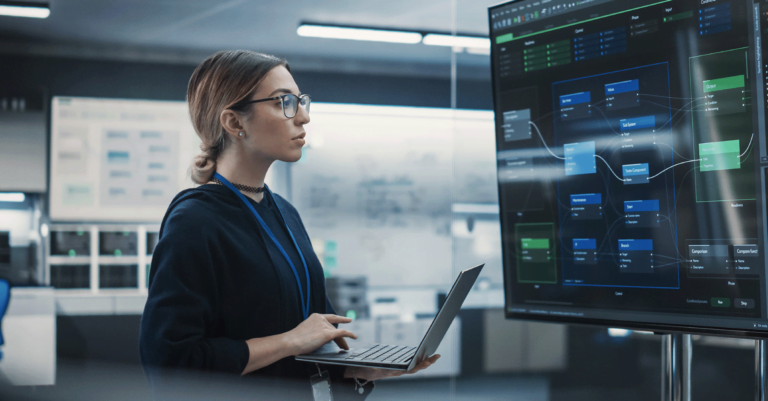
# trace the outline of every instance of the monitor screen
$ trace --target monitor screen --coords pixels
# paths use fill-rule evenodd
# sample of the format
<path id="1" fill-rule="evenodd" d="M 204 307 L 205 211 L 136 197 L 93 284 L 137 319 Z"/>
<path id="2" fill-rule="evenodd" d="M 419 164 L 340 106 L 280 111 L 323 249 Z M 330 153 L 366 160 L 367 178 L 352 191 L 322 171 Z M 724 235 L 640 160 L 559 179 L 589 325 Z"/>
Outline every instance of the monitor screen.
<path id="1" fill-rule="evenodd" d="M 10 265 L 10 233 L 6 231 L 7 232 L 0 232 L 0 265 Z"/>
<path id="2" fill-rule="evenodd" d="M 99 232 L 99 255 L 120 256 L 134 256 L 138 254 L 138 235 L 136 232 L 125 231 L 121 232 Z"/>
<path id="3" fill-rule="evenodd" d="M 768 6 L 758 1 L 688 0 L 645 1 L 641 0 L 523 0 L 489 8 L 500 211 L 502 233 L 506 315 L 512 318 L 606 325 L 660 331 L 682 331 L 768 338 L 765 238 L 766 153 L 764 68 L 768 68 L 761 51 L 762 33 L 768 31 Z"/>
<path id="4" fill-rule="evenodd" d="M 78 231 L 51 231 L 50 238 L 50 255 L 55 256 L 69 256 L 73 257 L 78 256 L 86 256 L 90 255 L 90 240 L 91 242 L 90 231 L 80 230 Z"/>
<path id="5" fill-rule="evenodd" d="M 151 255 L 153 254 L 158 242 L 159 242 L 159 232 L 147 232 L 146 235 L 146 255 Z"/>

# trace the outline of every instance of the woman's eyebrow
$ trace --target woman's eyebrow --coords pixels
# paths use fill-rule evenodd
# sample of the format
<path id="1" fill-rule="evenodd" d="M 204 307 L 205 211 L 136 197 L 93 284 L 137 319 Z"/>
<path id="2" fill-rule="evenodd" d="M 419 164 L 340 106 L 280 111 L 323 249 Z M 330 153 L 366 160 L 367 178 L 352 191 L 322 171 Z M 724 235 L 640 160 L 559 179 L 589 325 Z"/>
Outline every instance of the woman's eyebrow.
<path id="1" fill-rule="evenodd" d="M 294 93 L 291 90 L 283 88 L 280 88 L 275 90 L 266 97 L 271 97 L 278 93 L 290 94 Z"/>

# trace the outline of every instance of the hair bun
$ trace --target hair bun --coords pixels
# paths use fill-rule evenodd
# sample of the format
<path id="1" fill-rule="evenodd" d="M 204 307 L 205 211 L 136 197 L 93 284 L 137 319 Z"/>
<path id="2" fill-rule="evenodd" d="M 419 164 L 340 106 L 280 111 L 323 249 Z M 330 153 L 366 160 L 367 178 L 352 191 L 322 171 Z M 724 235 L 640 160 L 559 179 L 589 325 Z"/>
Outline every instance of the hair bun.
<path id="1" fill-rule="evenodd" d="M 215 171 L 216 165 L 216 160 L 206 150 L 194 157 L 192 165 L 190 167 L 190 173 L 192 181 L 198 184 L 203 184 L 210 181 Z"/>

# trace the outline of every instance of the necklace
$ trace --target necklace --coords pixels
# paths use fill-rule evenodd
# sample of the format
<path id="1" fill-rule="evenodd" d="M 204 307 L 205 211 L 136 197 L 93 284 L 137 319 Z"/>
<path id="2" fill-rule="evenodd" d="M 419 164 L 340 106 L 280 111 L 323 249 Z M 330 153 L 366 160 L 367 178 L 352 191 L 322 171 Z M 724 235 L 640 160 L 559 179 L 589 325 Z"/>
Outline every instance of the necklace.
<path id="1" fill-rule="evenodd" d="M 265 187 L 255 187 L 243 185 L 242 184 L 232 183 L 233 186 L 239 190 L 244 192 L 259 193 L 260 193 L 265 191 Z M 221 181 L 216 178 L 213 178 L 209 183 L 217 184 L 220 185 L 224 185 Z"/>

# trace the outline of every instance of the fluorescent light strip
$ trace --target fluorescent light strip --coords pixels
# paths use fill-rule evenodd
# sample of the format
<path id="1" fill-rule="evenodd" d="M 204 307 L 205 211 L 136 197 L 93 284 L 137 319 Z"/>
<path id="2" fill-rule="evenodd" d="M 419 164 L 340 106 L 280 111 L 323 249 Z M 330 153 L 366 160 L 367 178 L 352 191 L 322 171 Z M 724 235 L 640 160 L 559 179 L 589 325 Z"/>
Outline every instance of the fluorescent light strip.
<path id="1" fill-rule="evenodd" d="M 629 336 L 632 332 L 632 331 L 626 329 L 614 328 L 609 328 L 608 331 L 609 336 L 614 337 L 625 337 Z"/>
<path id="2" fill-rule="evenodd" d="M 28 5 L 20 5 L 21 3 L 13 3 L 13 5 L 4 4 L 0 3 L 0 16 L 24 17 L 33 18 L 38 18 L 42 19 L 47 18 L 50 14 L 50 10 L 47 6 L 37 3 L 31 3 Z"/>
<path id="3" fill-rule="evenodd" d="M 456 36 L 441 34 L 427 34 L 423 39 L 423 43 L 428 45 L 469 48 L 484 49 L 490 49 L 490 39 L 486 38 L 462 36 Z"/>
<path id="4" fill-rule="evenodd" d="M 25 200 L 25 194 L 23 193 L 15 193 L 11 192 L 5 193 L 0 192 L 0 202 L 24 202 Z"/>
<path id="5" fill-rule="evenodd" d="M 491 53 L 491 49 L 489 48 L 486 49 L 482 48 L 467 48 L 466 51 L 467 53 L 481 55 L 490 55 Z"/>
<path id="6" fill-rule="evenodd" d="M 374 41 L 394 43 L 416 44 L 422 41 L 422 34 L 417 32 L 397 31 L 344 27 L 339 27 L 303 24 L 298 27 L 297 31 L 298 35 L 306 37 L 312 37 L 369 41 Z"/>

